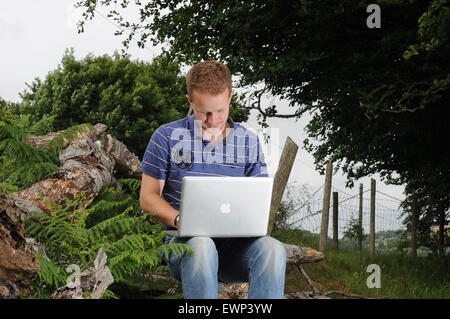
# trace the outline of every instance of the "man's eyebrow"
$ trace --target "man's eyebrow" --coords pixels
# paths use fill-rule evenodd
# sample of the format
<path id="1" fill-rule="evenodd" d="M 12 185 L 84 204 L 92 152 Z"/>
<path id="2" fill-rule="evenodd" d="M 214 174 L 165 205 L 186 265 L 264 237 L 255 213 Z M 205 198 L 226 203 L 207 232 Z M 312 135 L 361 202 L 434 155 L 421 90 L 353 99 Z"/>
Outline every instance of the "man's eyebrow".
<path id="1" fill-rule="evenodd" d="M 217 111 L 219 111 L 225 109 L 226 109 L 227 106 L 222 106 L 224 107 L 220 107 Z M 201 112 L 210 113 L 208 112 L 207 112 L 201 109 L 197 108 L 198 111 Z"/>

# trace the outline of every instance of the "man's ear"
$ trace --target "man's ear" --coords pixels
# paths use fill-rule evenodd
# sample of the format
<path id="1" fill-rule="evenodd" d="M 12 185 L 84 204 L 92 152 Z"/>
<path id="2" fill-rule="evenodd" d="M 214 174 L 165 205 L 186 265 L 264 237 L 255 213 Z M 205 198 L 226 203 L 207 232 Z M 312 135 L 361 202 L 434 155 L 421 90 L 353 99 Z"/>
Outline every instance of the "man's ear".
<path id="1" fill-rule="evenodd" d="M 192 103 L 190 97 L 188 93 L 186 96 L 185 94 L 185 96 L 189 103 Z"/>

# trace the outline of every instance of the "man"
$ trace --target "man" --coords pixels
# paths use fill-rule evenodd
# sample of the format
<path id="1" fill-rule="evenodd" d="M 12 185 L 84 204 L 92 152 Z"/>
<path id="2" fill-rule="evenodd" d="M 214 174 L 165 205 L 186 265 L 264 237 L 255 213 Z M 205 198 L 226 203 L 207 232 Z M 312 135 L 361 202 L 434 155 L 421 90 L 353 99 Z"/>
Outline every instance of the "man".
<path id="1" fill-rule="evenodd" d="M 144 212 L 152 212 L 158 220 L 165 224 L 166 229 L 177 229 L 182 179 L 185 176 L 256 176 L 267 177 L 267 169 L 259 141 L 257 136 L 229 118 L 229 110 L 232 94 L 231 73 L 225 65 L 215 61 L 207 61 L 194 65 L 187 74 L 186 79 L 188 93 L 186 97 L 193 111 L 193 115 L 161 126 L 153 134 L 149 142 L 141 164 L 143 174 L 140 196 L 140 204 Z M 194 254 L 178 256 L 171 253 L 168 263 L 169 269 L 182 284 L 184 298 L 218 298 L 218 279 L 226 282 L 249 281 L 249 298 L 282 298 L 284 294 L 285 270 L 287 257 L 285 248 L 280 242 L 269 236 L 254 238 L 214 238 L 203 237 L 183 238 L 168 236 L 165 242 L 186 244 L 193 248 Z"/>

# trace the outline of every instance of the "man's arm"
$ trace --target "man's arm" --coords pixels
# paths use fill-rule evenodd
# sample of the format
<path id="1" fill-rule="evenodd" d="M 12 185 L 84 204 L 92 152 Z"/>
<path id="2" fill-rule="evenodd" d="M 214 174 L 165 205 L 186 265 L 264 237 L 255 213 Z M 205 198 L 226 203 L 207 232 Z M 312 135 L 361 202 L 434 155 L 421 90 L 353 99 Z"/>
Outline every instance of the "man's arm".
<path id="1" fill-rule="evenodd" d="M 174 226 L 174 218 L 180 213 L 175 209 L 161 196 L 168 173 L 170 160 L 170 152 L 169 139 L 163 127 L 159 127 L 153 134 L 148 144 L 141 163 L 142 177 L 140 195 L 140 206 L 144 212 L 152 212 L 158 220 L 170 226 Z"/>
<path id="2" fill-rule="evenodd" d="M 140 193 L 140 206 L 144 213 L 151 212 L 161 222 L 177 228 L 174 224 L 174 219 L 179 213 L 179 211 L 175 209 L 163 198 L 161 196 L 162 191 L 164 186 L 165 180 L 159 180 L 147 174 L 143 173 L 142 178 Z"/>

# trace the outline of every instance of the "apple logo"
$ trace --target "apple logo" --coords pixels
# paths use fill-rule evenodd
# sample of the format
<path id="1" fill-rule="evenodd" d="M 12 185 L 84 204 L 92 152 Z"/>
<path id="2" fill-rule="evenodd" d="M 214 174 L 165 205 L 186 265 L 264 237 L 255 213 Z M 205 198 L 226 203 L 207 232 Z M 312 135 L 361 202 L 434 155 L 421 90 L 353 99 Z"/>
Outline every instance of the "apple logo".
<path id="1" fill-rule="evenodd" d="M 221 212 L 221 213 L 225 214 L 229 214 L 231 211 L 231 206 L 228 202 L 227 204 L 221 204 L 220 208 Z"/>

